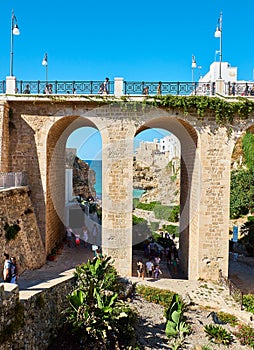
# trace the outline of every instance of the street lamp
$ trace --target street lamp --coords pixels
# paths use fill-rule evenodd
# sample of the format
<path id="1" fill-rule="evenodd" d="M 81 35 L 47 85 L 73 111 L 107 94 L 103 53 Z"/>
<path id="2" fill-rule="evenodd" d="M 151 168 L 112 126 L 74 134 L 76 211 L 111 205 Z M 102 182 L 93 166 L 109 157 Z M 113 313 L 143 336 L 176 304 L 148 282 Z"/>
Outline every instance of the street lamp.
<path id="1" fill-rule="evenodd" d="M 13 36 L 15 35 L 19 35 L 20 33 L 17 23 L 17 20 L 14 14 L 14 12 L 12 9 L 11 26 L 11 39 L 10 56 L 10 76 L 13 76 Z"/>
<path id="2" fill-rule="evenodd" d="M 46 72 L 46 84 L 48 81 L 48 56 L 46 52 L 44 55 L 44 57 L 42 61 L 42 65 L 45 66 Z"/>
<path id="3" fill-rule="evenodd" d="M 219 70 L 219 79 L 222 79 L 221 71 L 222 57 L 222 11 L 218 20 L 218 21 L 216 29 L 214 36 L 217 38 L 220 38 L 220 46 L 219 55 L 220 59 Z"/>
<path id="4" fill-rule="evenodd" d="M 192 82 L 194 82 L 194 69 L 196 69 L 197 65 L 196 60 L 194 55 L 192 55 L 192 66 L 191 64 L 192 70 Z"/>

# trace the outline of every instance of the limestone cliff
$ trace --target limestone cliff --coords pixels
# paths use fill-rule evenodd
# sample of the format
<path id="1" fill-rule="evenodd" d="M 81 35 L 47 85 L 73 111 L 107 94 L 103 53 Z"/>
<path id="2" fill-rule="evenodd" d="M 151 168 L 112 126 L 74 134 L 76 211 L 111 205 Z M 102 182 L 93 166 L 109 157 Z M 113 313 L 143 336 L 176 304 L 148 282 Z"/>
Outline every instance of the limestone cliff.
<path id="1" fill-rule="evenodd" d="M 94 186 L 96 182 L 96 178 L 94 170 L 91 169 L 87 163 L 79 158 L 73 154 L 69 153 L 66 158 L 66 167 L 68 168 L 72 168 L 73 170 L 73 192 L 75 196 L 79 196 L 79 195 L 86 199 L 90 197 L 96 198 L 96 192 Z"/>
<path id="2" fill-rule="evenodd" d="M 145 202 L 158 201 L 165 205 L 179 204 L 180 175 L 180 171 L 179 162 L 174 163 L 170 162 L 165 168 L 161 169 L 155 166 L 148 166 L 141 162 L 134 161 L 134 172 L 133 187 L 146 190 L 146 191 L 140 199 L 141 202 Z"/>

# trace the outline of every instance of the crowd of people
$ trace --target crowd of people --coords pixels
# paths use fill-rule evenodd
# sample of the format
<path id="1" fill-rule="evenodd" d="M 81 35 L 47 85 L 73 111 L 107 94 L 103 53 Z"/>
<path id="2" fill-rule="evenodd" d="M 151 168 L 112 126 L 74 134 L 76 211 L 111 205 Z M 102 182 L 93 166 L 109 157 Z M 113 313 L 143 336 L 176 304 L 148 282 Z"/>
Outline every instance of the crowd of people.
<path id="1" fill-rule="evenodd" d="M 3 277 L 4 283 L 12 283 L 17 284 L 18 276 L 18 268 L 15 256 L 10 258 L 10 257 L 8 253 L 4 253 L 4 260 Z"/>
<path id="2" fill-rule="evenodd" d="M 66 227 L 66 243 L 69 248 L 80 248 L 80 246 L 82 246 L 86 248 L 91 248 L 94 253 L 95 256 L 101 252 L 100 245 L 101 247 L 101 242 L 100 231 L 98 226 L 99 225 L 94 222 L 90 229 L 89 230 L 87 226 L 83 226 L 80 233 L 76 230 L 74 231 L 70 226 Z"/>
<path id="3" fill-rule="evenodd" d="M 138 259 L 137 264 L 137 271 L 138 277 L 143 279 L 146 277 L 158 279 L 162 275 L 161 266 L 160 266 L 162 261 L 166 262 L 171 272 L 175 275 L 178 273 L 179 255 L 179 250 L 177 247 L 174 233 L 171 238 L 167 232 L 165 235 L 166 247 L 162 247 L 161 245 L 157 243 L 153 240 L 148 240 L 144 242 L 144 252 L 145 262 L 140 258 Z"/>

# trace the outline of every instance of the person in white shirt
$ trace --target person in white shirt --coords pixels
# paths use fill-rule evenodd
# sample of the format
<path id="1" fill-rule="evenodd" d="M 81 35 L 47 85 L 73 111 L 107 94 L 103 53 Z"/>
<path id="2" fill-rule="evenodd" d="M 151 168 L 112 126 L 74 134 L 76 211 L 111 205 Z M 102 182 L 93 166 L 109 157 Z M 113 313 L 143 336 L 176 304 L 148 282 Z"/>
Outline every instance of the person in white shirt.
<path id="1" fill-rule="evenodd" d="M 146 269 L 147 275 L 148 277 L 152 277 L 152 276 L 154 265 L 151 260 L 150 258 L 150 260 L 146 262 Z"/>

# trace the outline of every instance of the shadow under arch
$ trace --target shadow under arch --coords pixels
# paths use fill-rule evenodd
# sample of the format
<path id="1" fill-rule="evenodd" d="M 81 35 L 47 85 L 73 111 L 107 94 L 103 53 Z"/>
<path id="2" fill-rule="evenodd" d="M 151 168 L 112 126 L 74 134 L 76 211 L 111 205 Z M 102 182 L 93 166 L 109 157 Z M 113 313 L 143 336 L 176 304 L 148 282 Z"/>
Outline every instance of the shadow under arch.
<path id="1" fill-rule="evenodd" d="M 97 126 L 92 121 L 85 117 L 75 116 L 65 116 L 55 122 L 51 127 L 48 133 L 46 145 L 47 153 L 46 168 L 47 166 L 46 193 L 46 252 L 49 253 L 54 246 L 64 237 L 66 223 L 65 202 L 65 166 L 66 144 L 68 138 L 72 132 L 82 127 L 91 127 L 98 130 Z"/>
<path id="2" fill-rule="evenodd" d="M 199 183 L 201 170 L 198 149 L 198 136 L 196 131 L 191 124 L 184 119 L 184 117 L 167 114 L 169 115 L 165 116 L 164 110 L 162 116 L 158 116 L 158 110 L 156 116 L 152 117 L 138 128 L 135 135 L 136 136 L 141 132 L 145 130 L 158 128 L 166 130 L 175 135 L 179 140 L 181 147 L 181 164 L 180 187 L 180 225 L 179 229 L 180 239 L 180 244 L 179 248 L 180 252 L 180 266 L 184 276 L 185 277 L 190 279 L 198 277 L 198 217 L 199 195 L 199 186 L 195 186 Z"/>

